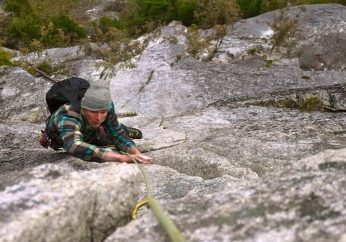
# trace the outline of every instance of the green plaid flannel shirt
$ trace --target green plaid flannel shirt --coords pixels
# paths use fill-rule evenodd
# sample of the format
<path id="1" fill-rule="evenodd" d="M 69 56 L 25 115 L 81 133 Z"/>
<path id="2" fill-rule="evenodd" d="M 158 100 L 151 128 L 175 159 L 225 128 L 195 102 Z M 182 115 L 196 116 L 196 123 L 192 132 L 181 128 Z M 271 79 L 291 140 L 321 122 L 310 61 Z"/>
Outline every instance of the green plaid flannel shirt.
<path id="1" fill-rule="evenodd" d="M 98 128 L 94 128 L 89 124 L 86 121 L 79 113 L 72 111 L 70 105 L 64 105 L 49 117 L 47 124 L 47 131 L 49 136 L 53 141 L 61 143 L 64 149 L 71 154 L 84 160 L 93 161 L 104 161 L 104 156 L 107 151 L 105 148 L 98 147 L 91 142 L 97 138 Z M 106 131 L 111 133 L 113 138 L 114 144 L 119 151 L 127 152 L 130 148 L 135 146 L 135 144 L 126 134 L 118 120 L 114 110 L 114 105 L 112 104 L 108 111 L 107 117 L 101 126 L 103 126 Z"/>

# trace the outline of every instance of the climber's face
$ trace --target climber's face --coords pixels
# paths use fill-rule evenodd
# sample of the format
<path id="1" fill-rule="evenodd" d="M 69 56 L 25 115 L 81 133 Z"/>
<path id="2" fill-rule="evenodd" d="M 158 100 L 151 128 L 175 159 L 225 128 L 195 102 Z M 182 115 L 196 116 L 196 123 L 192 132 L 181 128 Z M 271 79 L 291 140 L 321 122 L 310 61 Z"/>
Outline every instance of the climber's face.
<path id="1" fill-rule="evenodd" d="M 105 120 L 108 113 L 108 111 L 106 110 L 93 111 L 85 109 L 84 108 L 82 114 L 86 120 L 92 127 L 96 128 L 100 127 L 100 126 Z"/>

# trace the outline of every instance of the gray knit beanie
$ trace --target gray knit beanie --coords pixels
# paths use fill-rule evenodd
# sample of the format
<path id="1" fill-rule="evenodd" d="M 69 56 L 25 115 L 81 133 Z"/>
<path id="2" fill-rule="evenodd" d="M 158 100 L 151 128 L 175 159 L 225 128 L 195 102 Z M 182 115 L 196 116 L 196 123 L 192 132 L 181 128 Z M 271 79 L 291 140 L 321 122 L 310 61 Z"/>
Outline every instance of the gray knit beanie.
<path id="1" fill-rule="evenodd" d="M 86 92 L 84 96 L 81 101 L 81 107 L 91 111 L 108 110 L 110 106 L 112 101 L 111 100 L 110 94 L 108 88 L 104 86 L 101 86 L 91 85 Z"/>

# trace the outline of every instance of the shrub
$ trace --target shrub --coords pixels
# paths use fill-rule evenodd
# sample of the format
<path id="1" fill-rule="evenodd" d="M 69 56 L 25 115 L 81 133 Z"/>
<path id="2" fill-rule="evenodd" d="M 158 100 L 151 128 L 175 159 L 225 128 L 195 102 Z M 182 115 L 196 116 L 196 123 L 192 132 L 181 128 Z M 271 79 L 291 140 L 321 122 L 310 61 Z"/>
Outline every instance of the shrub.
<path id="1" fill-rule="evenodd" d="M 106 4 L 103 9 L 105 11 L 110 11 L 121 12 L 124 8 L 126 5 L 126 4 L 124 0 L 121 1 L 119 0 L 115 2 L 110 2 L 106 3 Z"/>
<path id="2" fill-rule="evenodd" d="M 30 44 L 33 39 L 40 39 L 41 35 L 40 33 L 41 27 L 41 23 L 39 18 L 35 15 L 27 15 L 19 17 L 14 17 L 13 19 L 6 30 L 7 39 L 6 40 L 6 45 L 11 48 L 21 48 L 26 47 Z"/>
<path id="3" fill-rule="evenodd" d="M 78 43 L 82 39 L 86 37 L 86 31 L 68 16 L 60 13 L 68 13 L 72 11 L 73 7 L 79 1 L 75 0 L 58 0 L 54 1 L 42 0 L 8 0 L 5 5 L 5 10 L 13 12 L 14 17 L 9 22 L 8 26 L 4 27 L 4 31 L 7 36 L 6 41 L 6 46 L 17 49 L 24 48 L 29 48 L 33 40 L 38 40 L 46 47 L 60 47 Z"/>
<path id="4" fill-rule="evenodd" d="M 178 0 L 177 4 L 176 15 L 176 19 L 182 22 L 185 26 L 189 26 L 194 23 L 194 14 L 196 6 L 196 5 L 195 1 L 191 0 Z"/>
<path id="5" fill-rule="evenodd" d="M 12 65 L 12 62 L 10 60 L 11 55 L 7 52 L 4 51 L 0 49 L 0 66 L 5 66 L 3 65 L 10 66 Z"/>
<path id="6" fill-rule="evenodd" d="M 8 27 L 6 31 L 7 35 L 6 45 L 11 48 L 30 48 L 30 44 L 35 40 L 39 40 L 46 47 L 62 47 L 67 46 L 73 44 L 79 43 L 81 39 L 86 38 L 86 34 L 85 30 L 67 16 L 60 16 L 55 18 L 51 20 L 44 21 L 35 15 L 27 15 L 20 17 L 15 17 L 12 21 Z"/>
<path id="7" fill-rule="evenodd" d="M 52 74 L 54 70 L 52 65 L 50 61 L 49 60 L 45 60 L 41 62 L 36 65 L 36 68 L 41 71 L 42 71 L 47 74 Z"/>
<path id="8" fill-rule="evenodd" d="M 256 16 L 262 13 L 261 10 L 262 0 L 237 0 L 237 2 L 245 18 Z"/>
<path id="9" fill-rule="evenodd" d="M 105 16 L 104 16 L 99 19 L 98 25 L 103 34 L 107 33 L 109 30 L 109 29 L 113 27 L 119 29 L 123 29 L 125 28 L 125 24 L 117 19 L 113 19 L 109 17 Z"/>
<path id="10" fill-rule="evenodd" d="M 120 14 L 120 18 L 122 23 L 126 28 L 127 32 L 132 36 L 137 36 L 150 31 L 154 28 L 156 28 L 172 20 L 172 11 L 173 7 L 172 3 L 176 0 L 163 0 L 165 1 L 157 0 L 144 0 L 146 1 L 138 0 L 129 0 L 124 8 Z"/>
<path id="11" fill-rule="evenodd" d="M 270 59 L 269 59 L 265 61 L 264 66 L 268 68 L 272 67 L 274 61 Z"/>
<path id="12" fill-rule="evenodd" d="M 63 15 L 60 16 L 53 19 L 54 28 L 59 29 L 67 36 L 68 39 L 66 44 L 78 43 L 80 39 L 83 39 L 87 37 L 87 35 L 85 29 L 83 28 L 74 21 L 67 16 Z"/>
<path id="13" fill-rule="evenodd" d="M 6 38 L 6 29 L 10 22 L 10 17 L 6 16 L 2 14 L 0 14 L 0 46 L 3 46 L 4 42 L 5 44 Z"/>
<path id="14" fill-rule="evenodd" d="M 41 41 L 34 39 L 30 44 L 28 50 L 29 51 L 33 51 L 39 54 L 43 52 L 44 48 L 44 46 Z M 22 52 L 23 54 L 23 51 Z"/>
<path id="15" fill-rule="evenodd" d="M 299 103 L 299 110 L 301 111 L 305 111 L 309 112 L 323 110 L 323 103 L 320 98 L 321 97 L 315 96 L 311 96 L 306 98 L 300 102 Z"/>
<path id="16" fill-rule="evenodd" d="M 172 20 L 175 16 L 175 0 L 146 0 L 144 1 L 140 0 L 136 0 L 137 4 L 139 5 L 142 12 L 143 16 L 149 20 L 155 20 L 161 22 L 166 23 Z"/>
<path id="17" fill-rule="evenodd" d="M 101 65 L 107 68 L 113 68 L 116 64 L 120 62 L 124 62 L 126 66 L 131 67 L 132 64 L 128 61 L 133 57 L 137 55 L 143 51 L 143 49 L 147 43 L 146 41 L 142 44 L 136 41 L 129 41 L 131 40 L 128 33 L 124 30 L 113 26 L 120 26 L 117 24 L 124 24 L 122 22 L 105 17 L 100 19 L 100 21 L 93 23 L 93 31 L 92 40 L 100 44 L 108 43 L 107 45 L 97 48 L 91 48 L 86 45 L 85 48 L 91 54 L 101 57 L 105 62 Z"/>
<path id="18" fill-rule="evenodd" d="M 209 28 L 215 25 L 222 25 L 230 23 L 234 21 L 239 18 L 239 9 L 235 1 L 225 0 L 199 0 L 195 2 L 196 7 L 194 13 L 194 20 L 196 24 L 202 28 Z"/>
<path id="19" fill-rule="evenodd" d="M 202 28 L 210 28 L 215 25 L 220 24 L 226 24 L 231 22 L 238 18 L 239 14 L 239 9 L 236 3 L 236 0 L 144 0 L 129 0 L 120 15 L 120 22 L 122 22 L 131 35 L 136 35 L 145 33 L 161 25 L 166 24 L 173 20 L 181 21 L 185 26 L 189 26 L 195 24 Z"/>
<path id="20" fill-rule="evenodd" d="M 188 47 L 187 51 L 193 56 L 195 57 L 200 51 L 208 47 L 209 43 L 205 40 L 201 39 L 199 32 L 196 26 L 197 25 L 191 25 L 191 26 L 188 31 L 187 35 L 188 43 Z"/>
<path id="21" fill-rule="evenodd" d="M 99 19 L 99 21 L 96 21 L 92 23 L 92 27 L 91 40 L 98 43 L 108 43 L 116 41 L 117 42 L 128 42 L 129 36 L 126 30 L 126 27 L 124 22 L 119 20 L 110 18 L 111 17 L 104 16 Z"/>
<path id="22" fill-rule="evenodd" d="M 187 48 L 188 53 L 195 57 L 199 57 L 197 55 L 206 50 L 209 54 L 207 58 L 204 58 L 201 60 L 206 61 L 211 60 L 214 56 L 216 48 L 212 53 L 208 50 L 207 50 L 210 46 L 212 41 L 216 41 L 216 46 L 219 45 L 221 39 L 225 36 L 226 32 L 226 29 L 221 25 L 215 25 L 212 29 L 208 36 L 207 36 L 203 38 L 201 36 L 201 32 L 196 25 L 191 25 L 188 30 L 187 34 L 186 34 L 188 41 L 188 50 Z"/>
<path id="23" fill-rule="evenodd" d="M 16 16 L 23 16 L 31 14 L 33 11 L 31 4 L 30 5 L 29 0 L 8 0 L 4 6 L 4 10 L 10 12 L 11 12 Z"/>
<path id="24" fill-rule="evenodd" d="M 275 18 L 271 26 L 274 32 L 270 40 L 272 45 L 272 51 L 280 47 L 286 47 L 287 49 L 287 54 L 290 54 L 291 47 L 296 43 L 299 34 L 298 27 L 298 19 L 293 19 L 291 18 L 282 10 L 279 15 Z"/>
<path id="25" fill-rule="evenodd" d="M 44 19 L 50 19 L 57 16 L 65 15 L 71 17 L 75 16 L 76 12 L 80 9 L 78 9 L 78 6 L 82 5 L 80 0 L 53 0 L 55 1 L 49 0 L 28 0 L 34 11 L 38 14 Z M 12 1 L 14 0 L 9 0 Z"/>
<path id="26" fill-rule="evenodd" d="M 260 8 L 261 13 L 262 13 L 278 9 L 284 8 L 288 5 L 288 1 L 284 0 L 264 0 L 266 1 L 262 1 Z M 292 4 L 291 2 L 290 4 Z"/>

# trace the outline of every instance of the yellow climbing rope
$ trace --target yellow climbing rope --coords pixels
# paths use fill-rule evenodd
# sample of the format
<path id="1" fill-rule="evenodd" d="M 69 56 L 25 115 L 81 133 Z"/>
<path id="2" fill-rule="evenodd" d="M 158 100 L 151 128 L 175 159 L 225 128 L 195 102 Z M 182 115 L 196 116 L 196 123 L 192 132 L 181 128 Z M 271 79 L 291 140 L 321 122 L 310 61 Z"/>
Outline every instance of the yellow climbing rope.
<path id="1" fill-rule="evenodd" d="M 179 230 L 174 223 L 169 217 L 167 213 L 161 209 L 160 205 L 159 204 L 155 199 L 152 194 L 152 192 L 149 180 L 147 174 L 142 166 L 134 159 L 127 153 L 126 153 L 132 160 L 137 166 L 140 170 L 144 178 L 147 194 L 146 200 L 145 202 L 143 198 L 139 203 L 138 202 L 132 213 L 133 217 L 133 214 L 137 214 L 138 209 L 142 206 L 147 203 L 152 210 L 155 216 L 168 235 L 171 241 L 174 242 L 185 242 L 186 240 L 181 234 Z"/>
<path id="2" fill-rule="evenodd" d="M 131 214 L 131 216 L 132 220 L 136 219 L 138 211 L 140 208 L 148 203 L 148 198 L 144 197 L 146 198 L 144 198 L 137 203 Z"/>

